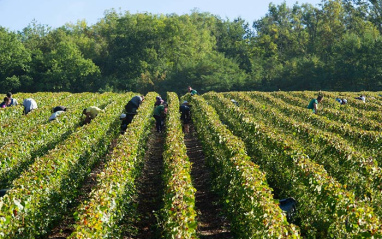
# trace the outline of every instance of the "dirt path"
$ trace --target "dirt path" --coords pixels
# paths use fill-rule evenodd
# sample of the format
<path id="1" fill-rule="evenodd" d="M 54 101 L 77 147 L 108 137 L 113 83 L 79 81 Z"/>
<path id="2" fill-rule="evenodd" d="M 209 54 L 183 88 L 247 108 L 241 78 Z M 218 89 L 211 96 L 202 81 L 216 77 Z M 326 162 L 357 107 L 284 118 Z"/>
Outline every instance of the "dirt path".
<path id="1" fill-rule="evenodd" d="M 157 223 L 156 214 L 162 205 L 163 186 L 161 177 L 163 169 L 163 150 L 165 133 L 157 133 L 153 127 L 148 140 L 148 147 L 145 156 L 145 163 L 142 174 L 138 179 L 139 185 L 137 186 L 139 195 L 138 196 L 138 211 L 140 219 L 135 226 L 138 230 L 138 234 L 132 238 L 146 239 L 155 238 L 160 238 L 160 233 L 157 229 Z"/>
<path id="2" fill-rule="evenodd" d="M 205 157 L 202 150 L 202 147 L 197 138 L 196 133 L 192 124 L 190 124 L 190 133 L 185 135 L 185 144 L 187 148 L 187 153 L 189 158 L 192 163 L 192 171 L 191 173 L 193 184 L 197 191 L 195 196 L 196 200 L 196 207 L 198 215 L 198 234 L 200 238 L 217 239 L 222 239 L 233 238 L 232 234 L 230 233 L 229 224 L 223 215 L 221 206 L 217 203 L 218 201 L 217 195 L 211 192 L 211 175 L 205 163 Z"/>
<path id="3" fill-rule="evenodd" d="M 162 206 L 162 194 L 163 188 L 161 175 L 163 170 L 163 159 L 164 133 L 158 133 L 153 129 L 147 142 L 148 146 L 145 156 L 142 174 L 138 179 L 138 209 L 139 219 L 135 226 L 138 235 L 131 237 L 126 234 L 125 238 L 143 239 L 160 238 L 160 232 L 157 228 L 157 220 L 156 215 Z M 191 174 L 194 186 L 197 190 L 196 195 L 196 207 L 198 214 L 198 235 L 200 238 L 217 239 L 224 239 L 233 238 L 229 228 L 229 224 L 222 214 L 222 209 L 218 202 L 217 195 L 213 194 L 210 189 L 211 180 L 209 171 L 205 164 L 205 159 L 202 148 L 198 140 L 192 124 L 190 124 L 190 133 L 185 135 L 185 142 L 189 159 L 193 164 Z M 89 194 L 93 188 L 97 185 L 97 176 L 104 168 L 105 161 L 103 159 L 92 171 L 90 175 L 83 184 L 82 192 L 67 215 L 61 223 L 53 229 L 51 234 L 46 238 L 53 238 L 57 239 L 66 238 L 73 232 L 73 226 L 75 221 L 72 215 L 74 211 L 81 202 L 88 199 Z"/>

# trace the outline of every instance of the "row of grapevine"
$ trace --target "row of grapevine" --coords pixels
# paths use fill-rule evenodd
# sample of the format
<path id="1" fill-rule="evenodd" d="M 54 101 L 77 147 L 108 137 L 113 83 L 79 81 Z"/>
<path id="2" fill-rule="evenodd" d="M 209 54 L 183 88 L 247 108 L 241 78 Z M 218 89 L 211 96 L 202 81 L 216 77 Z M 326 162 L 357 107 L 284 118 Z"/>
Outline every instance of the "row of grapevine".
<path id="1" fill-rule="evenodd" d="M 382 115 L 379 113 L 382 109 L 382 104 L 376 103 L 377 99 L 375 97 L 374 99 L 368 98 L 365 103 L 363 101 L 353 98 L 355 97 L 350 97 L 347 104 L 341 106 L 347 106 L 341 109 L 348 113 L 353 114 L 361 120 L 364 118 L 367 119 L 371 119 L 381 123 Z M 325 92 L 326 99 L 331 99 L 324 103 L 331 107 L 338 106 L 338 102 L 334 101 L 336 94 L 332 92 Z M 301 97 L 305 97 L 305 96 L 310 93 L 306 92 L 302 93 L 303 92 L 292 92 L 293 95 Z M 345 95 L 349 95 L 346 92 Z M 381 98 L 382 100 L 382 97 L 378 97 Z"/>
<path id="2" fill-rule="evenodd" d="M 278 98 L 276 98 L 269 94 L 265 93 L 258 92 L 256 93 L 248 93 L 247 95 L 254 99 L 259 100 L 270 108 L 279 110 L 295 119 L 300 122 L 309 122 L 310 124 L 315 126 L 326 131 L 331 132 L 338 134 L 342 137 L 368 150 L 379 150 L 382 142 L 382 134 L 377 131 L 369 131 L 353 127 L 343 122 L 339 122 L 330 120 L 325 117 L 320 116 L 313 114 L 308 110 L 303 108 L 292 105 L 286 105 L 283 101 Z M 260 106 L 260 103 L 255 105 Z"/>
<path id="3" fill-rule="evenodd" d="M 220 121 L 218 116 L 213 108 L 201 97 L 193 96 L 191 102 L 193 106 L 193 117 L 196 125 L 199 138 L 203 145 L 204 151 L 208 158 L 208 162 L 211 166 L 216 177 L 213 184 L 217 188 L 221 195 L 221 199 L 225 206 L 232 230 L 238 237 L 243 238 L 266 237 L 271 238 L 286 237 L 299 238 L 299 231 L 292 225 L 287 223 L 285 216 L 275 202 L 272 196 L 272 191 L 267 184 L 264 173 L 262 173 L 258 166 L 254 164 L 246 153 L 244 143 L 238 138 L 233 135 Z"/>
<path id="4" fill-rule="evenodd" d="M 17 101 L 18 101 L 18 105 L 17 106 L 13 106 L 2 109 L 0 109 L 0 124 L 4 127 L 8 127 L 8 125 L 13 123 L 10 121 L 14 121 L 19 120 L 23 112 L 24 107 L 23 106 L 23 99 L 29 98 L 33 98 L 38 102 L 38 106 L 39 108 L 44 107 L 55 102 L 60 99 L 64 98 L 64 97 L 69 95 L 69 93 L 68 92 L 56 93 L 45 92 L 43 93 L 37 93 L 31 94 L 21 93 L 14 96 Z M 4 98 L 0 97 L 2 101 L 2 99 Z"/>
<path id="5" fill-rule="evenodd" d="M 48 123 L 48 119 L 52 112 L 52 107 L 57 106 L 57 102 L 54 101 L 53 103 L 39 108 L 25 116 L 19 115 L 18 117 L 9 120 L 7 126 L 1 129 L 0 133 L 4 139 L 4 142 L 0 143 L 1 148 L 5 148 L 11 145 L 17 145 L 19 139 L 29 132 L 34 131 L 40 126 Z M 88 94 L 80 94 L 76 96 L 72 95 L 65 95 L 65 99 L 58 99 L 62 105 L 67 105 L 72 103 L 76 104 L 77 103 L 84 102 L 91 99 L 91 98 L 95 97 L 95 94 L 86 93 Z"/>
<path id="6" fill-rule="evenodd" d="M 352 106 L 352 101 L 345 105 L 341 105 L 335 100 L 334 96 L 327 95 L 324 99 L 319 106 L 319 114 L 324 116 L 330 119 L 335 120 L 341 122 L 346 122 L 354 126 L 367 130 L 381 130 L 382 128 L 381 124 L 382 116 L 378 113 L 374 111 L 368 111 L 360 110 Z M 291 104 L 306 108 L 308 104 L 310 99 L 318 97 L 312 93 L 306 92 L 302 93 L 298 93 L 299 97 L 294 96 L 293 93 L 277 92 L 272 94 L 277 97 L 279 97 L 283 100 Z M 358 102 L 359 100 L 355 101 Z"/>
<path id="7" fill-rule="evenodd" d="M 8 147 L 7 145 L 17 144 L 20 138 L 21 137 L 31 131 L 35 131 L 39 126 L 49 123 L 48 121 L 49 117 L 52 113 L 52 108 L 60 104 L 66 106 L 71 105 L 70 110 L 68 110 L 69 114 L 73 113 L 73 109 L 79 108 L 78 107 L 77 103 L 86 102 L 85 99 L 89 100 L 97 95 L 96 94 L 88 93 L 84 93 L 80 94 L 64 95 L 64 99 L 59 97 L 53 102 L 40 108 L 39 108 L 25 116 L 20 115 L 14 119 L 9 120 L 7 127 L 5 127 L 0 130 L 0 134 L 4 140 L 0 145 L 1 148 Z"/>
<path id="8" fill-rule="evenodd" d="M 339 182 L 347 186 L 348 190 L 354 190 L 356 196 L 361 198 L 368 194 L 368 199 L 372 199 L 375 211 L 379 214 L 380 207 L 379 206 L 382 201 L 381 194 L 382 176 L 382 172 L 376 161 L 356 151 L 341 138 L 336 135 L 319 130 L 314 128 L 310 125 L 294 119 L 284 114 L 280 113 L 277 107 L 267 108 L 261 107 L 262 105 L 252 100 L 243 93 L 233 94 L 239 99 L 241 104 L 250 112 L 257 111 L 261 112 L 254 117 L 260 117 L 268 120 L 269 124 L 278 127 L 282 130 L 286 131 L 290 131 L 289 135 L 293 135 L 302 138 L 303 145 L 303 152 L 314 158 L 316 162 L 322 164 L 332 177 L 336 178 Z M 311 113 L 307 109 L 306 112 Z"/>
<path id="9" fill-rule="evenodd" d="M 276 98 L 271 99 L 267 96 L 267 100 L 271 101 L 276 104 L 278 108 L 285 112 L 292 113 L 295 117 L 305 121 L 308 121 L 312 124 L 322 129 L 338 134 L 344 139 L 348 141 L 352 144 L 355 149 L 364 153 L 369 158 L 368 163 L 372 163 L 374 157 L 381 165 L 382 162 L 382 152 L 381 148 L 382 144 L 382 134 L 380 130 L 364 130 L 360 128 L 349 125 L 347 121 L 339 122 L 331 121 L 326 117 L 322 115 L 317 116 L 312 114 L 305 109 L 301 108 L 291 105 L 285 105 L 280 99 Z M 361 125 L 363 121 L 366 125 L 371 122 L 367 120 L 359 119 Z M 358 117 L 351 114 L 347 118 L 355 119 Z M 268 94 L 259 93 L 258 96 L 260 95 L 264 96 Z M 379 124 L 382 130 L 382 123 Z M 254 94 L 250 93 L 252 96 L 256 96 Z"/>
<path id="10" fill-rule="evenodd" d="M 372 100 L 376 102 L 375 103 L 382 105 L 382 92 L 367 92 L 367 97 L 373 97 Z M 358 93 L 357 96 L 359 95 Z M 346 91 L 345 93 L 347 93 Z"/>
<path id="11" fill-rule="evenodd" d="M 319 107 L 319 115 L 323 116 L 331 120 L 335 120 L 341 122 L 345 122 L 355 127 L 361 128 L 365 130 L 381 130 L 382 127 L 379 121 L 373 119 L 373 118 L 370 114 L 374 114 L 375 112 L 368 113 L 360 111 L 356 109 L 350 105 L 344 105 L 340 106 L 337 101 L 337 107 L 323 107 L 324 102 Z M 284 101 L 289 104 L 298 106 L 306 109 L 309 102 L 309 98 L 304 98 L 304 99 L 293 96 L 284 92 L 278 92 L 271 95 L 280 98 Z M 347 109 L 347 112 L 343 111 Z"/>
<path id="12" fill-rule="evenodd" d="M 197 223 L 195 219 L 196 215 L 195 208 L 195 193 L 196 189 L 192 186 L 191 175 L 191 164 L 188 158 L 180 120 L 179 107 L 179 101 L 178 97 L 175 93 L 167 92 L 168 112 L 166 118 L 166 131 L 165 150 L 163 154 L 164 164 L 164 172 L 162 176 L 164 185 L 163 206 L 161 210 L 161 225 L 163 229 L 163 238 L 196 238 L 196 231 Z"/>
<path id="13" fill-rule="evenodd" d="M 0 142 L 0 147 L 8 141 L 8 136 L 12 135 L 16 135 L 20 133 L 27 132 L 29 128 L 31 128 L 47 120 L 52 112 L 52 108 L 56 106 L 64 100 L 74 96 L 67 93 L 58 93 L 52 97 L 44 99 L 44 94 L 40 93 L 35 95 L 43 102 L 39 103 L 38 108 L 26 115 L 23 115 L 22 112 L 24 108 L 22 102 L 17 106 L 8 107 L 0 110 L 5 112 L 9 111 L 15 114 L 13 115 L 8 115 L 7 119 L 2 123 L 2 127 L 0 129 L 0 137 L 7 137 L 5 141 Z M 69 100 L 65 102 L 70 102 Z"/>
<path id="14" fill-rule="evenodd" d="M 363 156 L 355 150 L 343 140 L 343 138 L 336 134 L 332 134 L 313 127 L 309 124 L 303 122 L 309 120 L 314 124 L 323 127 L 327 126 L 331 130 L 336 130 L 336 133 L 340 133 L 345 137 L 353 139 L 353 141 L 358 141 L 358 137 L 364 137 L 364 144 L 371 147 L 374 146 L 376 150 L 381 145 L 377 143 L 380 141 L 380 132 L 375 132 L 367 131 L 362 135 L 357 131 L 349 126 L 345 125 L 340 127 L 325 119 L 313 114 L 309 110 L 291 106 L 285 106 L 276 99 L 273 99 L 264 95 L 267 101 L 273 103 L 268 105 L 268 108 L 263 108 L 263 104 L 258 103 L 241 93 L 239 93 L 234 95 L 241 98 L 242 102 L 248 107 L 250 111 L 257 111 L 273 118 L 277 124 L 282 124 L 281 128 L 286 129 L 294 129 L 294 135 L 301 136 L 308 138 L 309 144 L 312 142 L 316 144 L 319 143 L 322 149 L 329 148 L 326 152 L 330 151 L 337 154 L 344 159 L 341 160 L 342 163 L 348 161 L 356 165 L 351 168 L 366 167 L 365 164 L 373 166 L 372 171 L 378 170 L 378 163 L 373 160 L 373 158 Z M 286 115 L 290 115 L 297 117 L 301 117 L 304 121 L 299 121 Z M 279 110 L 286 111 L 287 114 L 281 114 Z M 257 98 L 261 97 L 261 93 L 258 93 Z M 350 165 L 345 164 L 344 167 L 349 167 Z M 378 142 L 374 144 L 373 140 Z M 352 158 L 353 160 L 349 161 Z"/>
<path id="15" fill-rule="evenodd" d="M 357 109 L 361 111 L 377 111 L 382 109 L 382 105 L 374 103 L 374 101 L 370 98 L 366 98 L 366 100 L 364 103 L 362 100 L 356 99 L 355 98 L 362 94 L 360 94 L 356 96 L 354 96 L 351 94 L 341 93 L 341 96 L 344 95 L 348 102 L 348 104 Z M 332 99 L 336 99 L 338 96 L 338 94 L 333 92 L 325 92 L 324 94 L 327 98 Z M 301 97 L 305 97 L 306 96 L 306 92 L 292 92 L 292 96 L 293 95 Z"/>
<path id="16" fill-rule="evenodd" d="M 296 197 L 299 203 L 299 216 L 302 233 L 308 237 L 330 237 L 339 238 L 361 236 L 381 235 L 380 222 L 378 217 L 368 203 L 356 200 L 354 193 L 348 190 L 329 175 L 323 167 L 312 161 L 304 153 L 303 149 L 297 145 L 291 144 L 281 135 L 274 133 L 273 129 L 258 121 L 251 115 L 235 105 L 229 100 L 218 94 L 208 94 L 206 97 L 222 118 L 236 134 L 243 138 L 253 158 L 267 173 L 267 178 L 278 191 L 280 195 Z"/>
<path id="17" fill-rule="evenodd" d="M 138 176 L 141 172 L 143 155 L 145 151 L 145 145 L 153 123 L 152 112 L 152 105 L 155 99 L 155 93 L 149 93 L 140 107 L 137 114 L 132 122 L 128 127 L 126 133 L 118 138 L 118 142 L 106 166 L 105 170 L 101 174 L 99 180 L 98 187 L 92 191 L 89 202 L 85 202 L 78 208 L 75 229 L 70 238 L 121 238 L 124 231 L 120 225 L 121 221 L 125 218 L 127 224 L 132 221 L 136 213 L 136 201 L 137 195 L 135 183 Z"/>
<path id="18" fill-rule="evenodd" d="M 85 97 L 78 97 L 71 99 L 73 106 L 71 110 L 60 116 L 58 120 L 57 120 L 36 126 L 33 130 L 26 132 L 26 134 L 22 135 L 9 144 L 7 144 L 1 148 L 2 153 L 0 156 L 0 186 L 4 187 L 9 186 L 12 180 L 22 173 L 33 161 L 38 156 L 42 156 L 50 149 L 54 148 L 59 143 L 61 143 L 74 132 L 79 126 L 83 108 L 85 108 L 90 100 L 95 104 L 100 105 L 105 105 L 109 103 L 110 99 L 110 94 L 104 94 L 96 97 L 92 94 L 90 94 Z"/>
<path id="19" fill-rule="evenodd" d="M 71 135 L 61 144 L 47 154 L 39 158 L 17 179 L 13 181 L 13 187 L 4 197 L 0 198 L 0 236 L 7 238 L 17 238 L 21 237 L 30 238 L 45 234 L 49 228 L 56 220 L 60 219 L 66 210 L 68 205 L 78 194 L 78 189 L 84 179 L 94 164 L 99 160 L 100 156 L 105 154 L 111 141 L 119 131 L 118 128 L 119 121 L 118 116 L 122 110 L 124 99 L 123 94 L 116 97 L 114 102 L 106 107 L 104 112 L 98 115 L 90 124 L 86 125 Z"/>

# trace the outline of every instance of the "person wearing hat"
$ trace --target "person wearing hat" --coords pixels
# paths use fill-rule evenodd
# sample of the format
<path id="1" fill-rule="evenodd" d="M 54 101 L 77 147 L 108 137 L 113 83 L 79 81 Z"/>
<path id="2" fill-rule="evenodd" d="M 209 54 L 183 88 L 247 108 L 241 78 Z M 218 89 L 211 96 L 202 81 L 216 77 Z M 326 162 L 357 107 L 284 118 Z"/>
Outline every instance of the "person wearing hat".
<path id="1" fill-rule="evenodd" d="M 189 133 L 189 124 L 191 120 L 191 111 L 190 107 L 191 107 L 187 101 L 183 101 L 182 105 L 179 107 L 179 111 L 181 114 L 181 115 L 180 119 L 182 120 L 184 133 Z"/>
<path id="2" fill-rule="evenodd" d="M 128 114 L 122 113 L 119 118 L 121 121 L 121 134 L 124 134 L 127 128 L 128 124 L 130 124 L 132 119 L 133 118 L 128 118 L 127 115 Z"/>
<path id="3" fill-rule="evenodd" d="M 155 101 L 154 107 L 158 106 L 164 103 L 164 100 L 159 96 L 156 97 L 156 103 Z"/>

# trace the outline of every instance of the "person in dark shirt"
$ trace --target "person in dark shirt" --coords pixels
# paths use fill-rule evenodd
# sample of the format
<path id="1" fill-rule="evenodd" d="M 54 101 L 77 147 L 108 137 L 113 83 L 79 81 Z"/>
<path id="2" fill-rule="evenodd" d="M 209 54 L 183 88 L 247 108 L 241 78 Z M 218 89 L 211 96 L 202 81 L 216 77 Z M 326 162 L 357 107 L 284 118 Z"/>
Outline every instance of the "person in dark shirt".
<path id="1" fill-rule="evenodd" d="M 156 97 L 156 103 L 155 101 L 154 107 L 158 106 L 164 102 L 164 100 L 159 96 Z"/>
<path id="2" fill-rule="evenodd" d="M 361 96 L 354 98 L 360 100 L 362 100 L 365 104 L 366 99 L 366 96 L 364 95 L 359 95 Z"/>
<path id="3" fill-rule="evenodd" d="M 55 107 L 54 107 L 52 111 L 53 111 L 53 113 L 57 112 L 58 111 L 65 111 L 68 109 L 66 107 L 62 106 L 57 106 Z"/>
<path id="4" fill-rule="evenodd" d="M 136 114 L 136 112 L 140 105 L 144 100 L 144 96 L 135 96 L 126 104 L 125 109 L 127 114 Z"/>
<path id="5" fill-rule="evenodd" d="M 167 105 L 166 103 L 162 103 L 162 104 L 157 106 L 154 108 L 154 112 L 153 117 L 155 118 L 156 122 L 156 129 L 158 133 L 161 133 L 163 129 L 164 123 L 165 115 L 167 111 Z"/>
<path id="6" fill-rule="evenodd" d="M 11 99 L 7 97 L 5 97 L 3 102 L 0 104 L 0 108 L 4 108 L 9 107 L 11 103 Z"/>
<path id="7" fill-rule="evenodd" d="M 137 110 L 141 104 L 144 100 L 144 95 L 138 96 L 139 95 L 135 96 L 125 105 L 125 108 L 126 114 L 122 114 L 120 117 L 121 123 L 121 134 L 124 134 L 127 128 L 127 127 L 132 121 L 134 117 L 137 113 Z"/>
<path id="8" fill-rule="evenodd" d="M 181 113 L 181 117 L 180 118 L 183 124 L 183 129 L 184 133 L 189 133 L 189 124 L 191 120 L 191 105 L 186 101 L 185 100 L 179 108 L 179 112 Z"/>
<path id="9" fill-rule="evenodd" d="M 11 101 L 8 107 L 11 106 L 17 106 L 18 104 L 17 100 L 13 98 L 12 99 L 12 94 L 13 93 L 9 92 L 7 94 L 8 99 L 9 97 Z"/>

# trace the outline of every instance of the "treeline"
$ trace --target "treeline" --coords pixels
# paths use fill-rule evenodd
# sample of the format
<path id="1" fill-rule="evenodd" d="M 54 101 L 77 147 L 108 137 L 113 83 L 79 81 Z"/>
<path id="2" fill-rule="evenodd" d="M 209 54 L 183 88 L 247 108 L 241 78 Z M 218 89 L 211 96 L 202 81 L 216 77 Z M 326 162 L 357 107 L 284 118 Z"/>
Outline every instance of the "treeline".
<path id="1" fill-rule="evenodd" d="M 155 15 L 147 13 L 119 13 L 113 10 L 109 11 L 95 24 L 90 26 L 84 21 L 79 21 L 75 24 L 68 24 L 55 29 L 33 22 L 21 31 L 14 33 L 0 26 L 0 92 L 68 91 L 72 92 L 93 91 L 132 91 L 144 93 L 151 91 L 163 92 L 170 91 L 185 93 L 188 84 L 201 93 L 207 91 L 260 90 L 338 90 L 354 91 L 382 89 L 382 1 L 368 0 L 324 0 L 317 7 L 310 4 L 296 4 L 290 7 L 285 4 L 278 5 L 270 4 L 269 9 L 263 18 L 251 23 L 239 18 L 231 21 L 209 13 L 192 12 L 186 15 Z"/>

